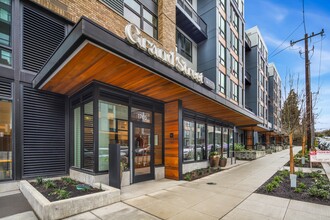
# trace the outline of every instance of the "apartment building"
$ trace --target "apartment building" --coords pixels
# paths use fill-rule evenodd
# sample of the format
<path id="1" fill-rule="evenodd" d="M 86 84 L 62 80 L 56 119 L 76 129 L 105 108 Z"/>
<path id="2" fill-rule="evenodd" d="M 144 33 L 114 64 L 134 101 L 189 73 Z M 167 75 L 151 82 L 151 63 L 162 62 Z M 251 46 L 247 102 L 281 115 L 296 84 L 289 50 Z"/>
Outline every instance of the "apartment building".
<path id="1" fill-rule="evenodd" d="M 259 117 L 263 122 L 253 129 L 253 145 L 257 143 L 266 144 L 266 133 L 270 131 L 271 127 L 269 120 L 269 108 L 268 110 L 269 102 L 269 98 L 268 65 L 268 50 L 264 40 L 257 26 L 253 27 L 253 28 L 246 30 L 246 35 L 250 42 L 251 47 L 246 50 L 246 68 L 245 101 L 245 107 Z M 249 132 L 251 136 L 251 129 Z"/>
<path id="2" fill-rule="evenodd" d="M 279 74 L 274 63 L 270 63 L 268 66 L 269 80 L 269 103 L 270 101 L 269 108 L 269 121 L 272 125 L 272 130 L 275 134 L 275 135 L 271 135 L 271 140 L 269 141 L 273 144 L 277 144 L 279 142 L 279 138 L 276 135 L 281 134 L 282 130 L 281 115 L 282 104 L 281 103 L 281 79 Z"/>
<path id="3" fill-rule="evenodd" d="M 257 26 L 246 30 L 246 45 L 245 50 L 246 56 L 245 89 L 245 107 L 256 115 L 261 119 L 262 123 L 256 126 L 243 127 L 246 129 L 246 140 L 248 148 L 253 148 L 257 144 L 266 145 L 280 143 L 281 127 L 281 80 L 274 63 L 268 64 L 268 50 L 264 40 Z"/>
<path id="4" fill-rule="evenodd" d="M 244 36 L 243 1 L 120 0 L 116 1 L 100 0 L 80 1 L 60 0 L 56 1 L 46 0 L 0 0 L 0 172 L 0 181 L 45 176 L 70 175 L 75 178 L 90 182 L 101 181 L 117 187 L 151 179 L 169 178 L 177 180 L 182 179 L 182 174 L 195 168 L 207 166 L 210 151 L 222 148 L 226 156 L 231 156 L 235 140 L 234 133 L 236 127 L 262 123 L 260 119 L 244 108 Z M 122 182 L 119 175 L 120 166 L 124 169 Z"/>

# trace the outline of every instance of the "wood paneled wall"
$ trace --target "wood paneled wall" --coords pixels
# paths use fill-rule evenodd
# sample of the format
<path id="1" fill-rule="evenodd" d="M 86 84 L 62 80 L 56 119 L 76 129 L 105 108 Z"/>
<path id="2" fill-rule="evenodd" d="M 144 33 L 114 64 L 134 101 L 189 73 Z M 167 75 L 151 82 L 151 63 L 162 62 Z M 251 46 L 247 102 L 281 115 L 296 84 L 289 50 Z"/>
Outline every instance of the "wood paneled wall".
<path id="1" fill-rule="evenodd" d="M 270 134 L 266 133 L 266 145 L 270 145 Z"/>
<path id="2" fill-rule="evenodd" d="M 180 153 L 182 150 L 181 142 L 182 142 L 182 100 L 177 100 L 172 102 L 165 104 L 165 133 L 164 131 L 165 139 L 165 177 L 169 179 L 180 180 L 182 164 L 180 158 Z M 170 135 L 173 134 L 173 137 Z"/>
<path id="3" fill-rule="evenodd" d="M 249 131 L 245 132 L 247 133 L 246 139 L 247 138 L 246 142 L 247 144 L 246 145 L 247 149 L 253 149 L 253 131 Z"/>

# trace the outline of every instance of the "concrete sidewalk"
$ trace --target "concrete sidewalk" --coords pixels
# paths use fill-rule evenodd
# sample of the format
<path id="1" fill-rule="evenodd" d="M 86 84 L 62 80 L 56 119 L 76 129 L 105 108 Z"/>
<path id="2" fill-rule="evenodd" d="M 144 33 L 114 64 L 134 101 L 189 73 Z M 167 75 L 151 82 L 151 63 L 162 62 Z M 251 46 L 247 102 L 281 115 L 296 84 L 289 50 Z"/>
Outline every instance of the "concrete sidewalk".
<path id="1" fill-rule="evenodd" d="M 330 206 L 321 205 L 252 193 L 267 180 L 289 160 L 289 151 L 285 150 L 280 152 L 271 154 L 257 160 L 245 163 L 235 167 L 192 182 L 180 181 L 174 181 L 165 179 L 158 181 L 150 181 L 131 185 L 122 189 L 121 202 L 68 218 L 69 220 L 78 219 L 142 219 L 187 219 L 191 220 L 198 219 L 235 219 L 239 220 L 250 219 L 283 219 L 287 220 L 292 219 L 330 219 Z M 299 148 L 293 150 L 297 152 Z"/>

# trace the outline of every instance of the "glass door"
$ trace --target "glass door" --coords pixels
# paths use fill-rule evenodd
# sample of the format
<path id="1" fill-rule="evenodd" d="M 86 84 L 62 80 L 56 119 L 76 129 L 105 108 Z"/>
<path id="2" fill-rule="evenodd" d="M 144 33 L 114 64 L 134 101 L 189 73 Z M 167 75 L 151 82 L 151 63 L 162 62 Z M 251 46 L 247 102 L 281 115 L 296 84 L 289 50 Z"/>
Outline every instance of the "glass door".
<path id="1" fill-rule="evenodd" d="M 154 179 L 154 164 L 153 159 L 154 161 L 153 154 L 154 149 L 153 142 L 153 134 L 152 136 L 153 131 L 151 125 L 147 124 L 134 123 L 133 130 L 133 152 L 134 156 L 133 161 L 134 166 L 133 167 L 134 172 L 133 175 L 133 182 L 137 182 Z"/>

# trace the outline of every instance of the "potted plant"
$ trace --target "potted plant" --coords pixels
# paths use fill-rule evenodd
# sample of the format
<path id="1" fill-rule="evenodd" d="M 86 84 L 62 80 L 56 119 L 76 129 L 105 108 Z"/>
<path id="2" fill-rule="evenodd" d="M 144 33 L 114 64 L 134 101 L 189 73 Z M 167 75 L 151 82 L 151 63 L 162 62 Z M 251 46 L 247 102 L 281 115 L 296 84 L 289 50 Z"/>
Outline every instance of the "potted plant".
<path id="1" fill-rule="evenodd" d="M 218 167 L 219 163 L 220 157 L 219 153 L 216 151 L 212 151 L 211 153 L 210 151 L 209 159 L 210 163 L 210 167 Z"/>
<path id="2" fill-rule="evenodd" d="M 220 167 L 225 167 L 227 163 L 227 158 L 223 157 L 223 147 L 221 147 L 220 152 Z"/>

